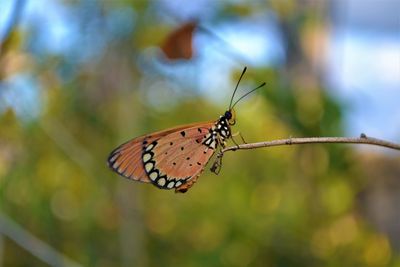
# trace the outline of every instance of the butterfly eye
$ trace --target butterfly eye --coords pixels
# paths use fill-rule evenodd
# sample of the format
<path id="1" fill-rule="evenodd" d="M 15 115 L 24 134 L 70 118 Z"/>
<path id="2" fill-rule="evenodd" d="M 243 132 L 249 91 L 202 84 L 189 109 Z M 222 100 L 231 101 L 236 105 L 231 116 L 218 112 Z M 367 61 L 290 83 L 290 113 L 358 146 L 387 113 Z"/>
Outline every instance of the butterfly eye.
<path id="1" fill-rule="evenodd" d="M 235 113 L 233 109 L 230 110 L 225 113 L 225 117 L 228 119 L 228 123 L 231 125 L 235 125 L 236 122 L 235 117 Z"/>

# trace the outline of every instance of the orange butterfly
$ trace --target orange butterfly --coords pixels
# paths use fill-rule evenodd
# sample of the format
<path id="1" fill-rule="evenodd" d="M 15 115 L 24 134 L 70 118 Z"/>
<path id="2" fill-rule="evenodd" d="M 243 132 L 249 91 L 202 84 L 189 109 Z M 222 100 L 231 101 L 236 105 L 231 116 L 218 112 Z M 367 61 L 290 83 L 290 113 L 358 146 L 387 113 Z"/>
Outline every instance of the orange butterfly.
<path id="1" fill-rule="evenodd" d="M 142 182 L 151 183 L 161 189 L 175 189 L 175 192 L 186 192 L 196 181 L 208 162 L 219 146 L 225 147 L 227 139 L 232 137 L 231 126 L 235 124 L 235 119 L 233 107 L 243 98 L 249 94 L 265 85 L 264 83 L 242 96 L 232 106 L 232 102 L 240 81 L 246 70 L 245 67 L 233 92 L 228 110 L 216 121 L 203 122 L 180 126 L 146 135 L 135 138 L 121 145 L 110 153 L 108 160 L 109 167 L 121 175 L 127 178 Z"/>

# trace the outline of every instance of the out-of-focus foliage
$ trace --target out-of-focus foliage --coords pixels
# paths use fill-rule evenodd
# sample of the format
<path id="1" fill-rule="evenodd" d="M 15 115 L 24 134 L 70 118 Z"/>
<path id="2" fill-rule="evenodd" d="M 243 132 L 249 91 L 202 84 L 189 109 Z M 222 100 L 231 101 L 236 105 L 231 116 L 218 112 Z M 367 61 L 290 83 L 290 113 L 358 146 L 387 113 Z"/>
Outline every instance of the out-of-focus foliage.
<path id="1" fill-rule="evenodd" d="M 366 266 L 400 266 L 396 237 L 385 234 L 363 215 L 358 196 L 374 182 L 365 178 L 360 157 L 351 147 L 339 145 L 316 145 L 290 146 L 231 153 L 225 154 L 222 172 L 217 177 L 206 170 L 193 188 L 186 194 L 176 194 L 147 185 L 126 180 L 112 173 L 105 164 L 108 153 L 120 143 L 141 134 L 181 124 L 217 118 L 224 110 L 232 88 L 221 89 L 209 83 L 212 90 L 224 95 L 225 102 L 211 101 L 202 94 L 196 78 L 200 73 L 201 58 L 167 63 L 156 47 L 182 19 L 178 10 L 169 10 L 164 1 L 63 1 L 56 6 L 75 20 L 58 34 L 66 34 L 70 43 L 58 44 L 54 48 L 47 45 L 43 30 L 52 22 L 36 18 L 29 27 L 13 29 L 0 54 L 0 210 L 15 220 L 26 229 L 59 251 L 85 266 Z M 213 25 L 228 24 L 232 19 L 240 21 L 252 16 L 276 16 L 277 28 L 286 41 L 285 60 L 277 65 L 249 66 L 249 74 L 244 78 L 243 89 L 266 80 L 267 88 L 237 107 L 238 121 L 233 131 L 240 131 L 248 142 L 300 136 L 335 136 L 343 134 L 341 115 L 343 107 L 327 93 L 315 67 L 315 57 L 310 46 L 322 38 L 327 26 L 313 5 L 302 5 L 294 1 L 273 1 L 251 5 L 222 2 L 210 15 L 198 14 L 199 23 L 205 22 L 212 33 Z M 4 237 L 0 262 L 5 266 L 46 266 L 42 262 L 9 239 Z M 226 75 L 233 85 L 245 63 L 231 51 L 225 55 L 230 56 L 236 67 L 215 76 Z M 376 170 L 376 178 L 386 173 Z"/>

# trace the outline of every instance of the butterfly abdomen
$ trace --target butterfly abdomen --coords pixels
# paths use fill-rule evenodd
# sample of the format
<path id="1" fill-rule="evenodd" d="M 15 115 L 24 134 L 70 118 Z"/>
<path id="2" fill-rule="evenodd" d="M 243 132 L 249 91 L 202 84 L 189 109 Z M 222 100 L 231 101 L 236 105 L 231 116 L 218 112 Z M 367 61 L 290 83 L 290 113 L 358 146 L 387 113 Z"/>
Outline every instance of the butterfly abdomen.
<path id="1" fill-rule="evenodd" d="M 231 137 L 231 132 L 229 124 L 226 118 L 225 117 L 221 117 L 218 121 L 216 125 L 217 131 L 219 135 L 220 135 L 222 139 L 227 139 L 227 138 Z"/>
<path id="2" fill-rule="evenodd" d="M 215 150 L 219 144 L 223 145 L 224 147 L 225 143 L 225 140 L 232 136 L 231 135 L 230 127 L 227 120 L 224 116 L 221 116 L 220 118 L 210 130 L 209 128 L 209 132 L 205 137 L 203 143 L 205 145 L 209 148 Z"/>

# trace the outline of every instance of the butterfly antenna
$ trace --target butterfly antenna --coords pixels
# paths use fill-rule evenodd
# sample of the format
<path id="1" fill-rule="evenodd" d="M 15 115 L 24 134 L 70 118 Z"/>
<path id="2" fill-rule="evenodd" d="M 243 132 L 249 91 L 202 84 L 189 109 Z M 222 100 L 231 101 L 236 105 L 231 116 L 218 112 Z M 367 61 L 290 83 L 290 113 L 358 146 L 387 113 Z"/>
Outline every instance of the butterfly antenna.
<path id="1" fill-rule="evenodd" d="M 248 95 L 257 90 L 263 87 L 263 85 L 264 87 L 266 83 L 264 81 L 263 83 L 254 89 L 248 92 L 242 96 L 233 104 L 231 108 L 233 108 L 237 103 Z"/>
<path id="2" fill-rule="evenodd" d="M 236 86 L 232 95 L 229 107 L 229 111 L 231 108 L 234 96 L 238 88 L 238 86 L 241 80 L 247 69 L 247 67 L 244 67 L 244 68 L 241 74 Z"/>

